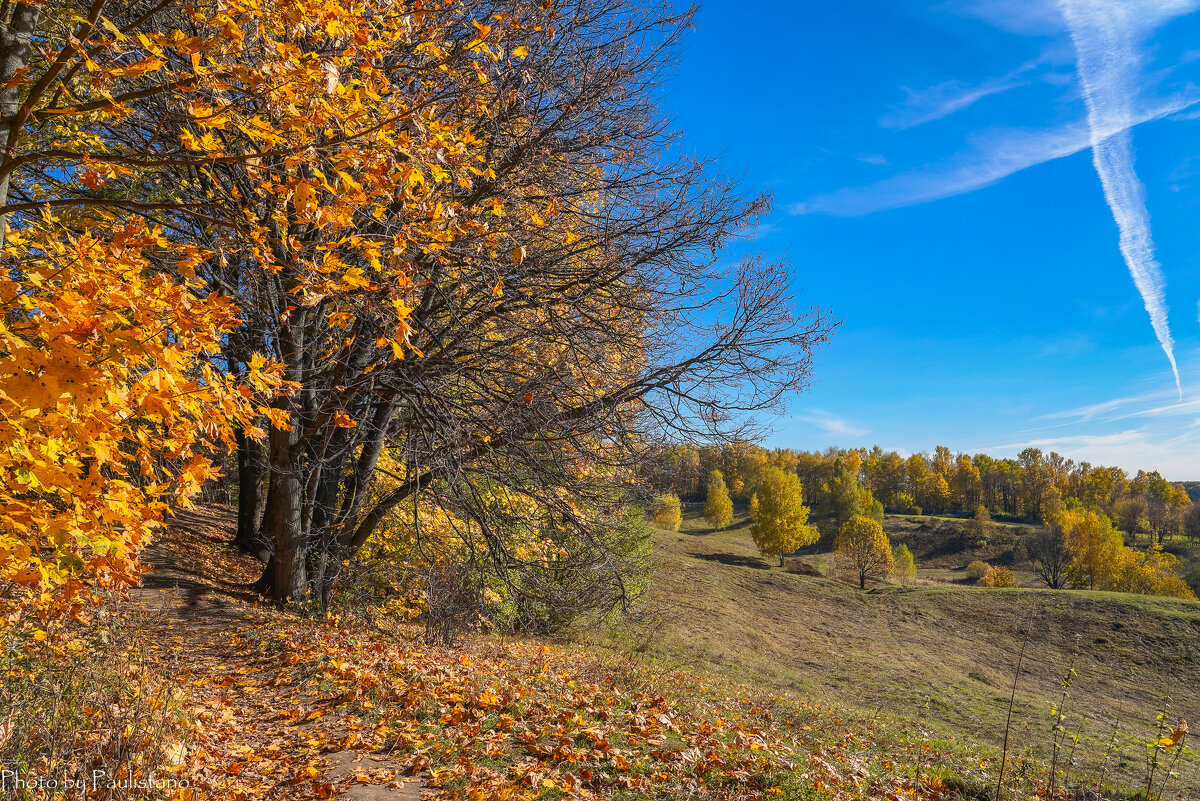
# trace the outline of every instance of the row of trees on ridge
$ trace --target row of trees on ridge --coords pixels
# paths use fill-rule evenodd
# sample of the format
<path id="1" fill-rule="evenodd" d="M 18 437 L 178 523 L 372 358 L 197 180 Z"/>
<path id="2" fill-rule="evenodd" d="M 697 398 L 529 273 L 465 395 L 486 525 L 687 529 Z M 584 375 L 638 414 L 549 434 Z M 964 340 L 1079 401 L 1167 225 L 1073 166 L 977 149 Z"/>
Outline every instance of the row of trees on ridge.
<path id="1" fill-rule="evenodd" d="M 1155 471 L 1139 471 L 1131 477 L 1123 469 L 1075 462 L 1056 453 L 1028 447 L 1015 458 L 1000 459 L 984 454 L 956 454 L 940 445 L 931 454 L 917 453 L 906 457 L 877 447 L 817 452 L 765 448 L 743 441 L 721 446 L 676 445 L 659 451 L 646 476 L 661 492 L 672 491 L 691 501 L 706 497 L 708 476 L 719 469 L 732 499 L 748 502 L 764 471 L 773 467 L 799 475 L 806 503 L 820 521 L 834 520 L 833 531 L 856 512 L 876 516 L 882 511 L 899 514 L 974 515 L 981 505 L 997 517 L 1041 523 L 1074 504 L 1103 511 L 1122 532 L 1155 539 L 1184 535 L 1200 539 L 1200 510 L 1182 485 L 1168 481 Z"/>

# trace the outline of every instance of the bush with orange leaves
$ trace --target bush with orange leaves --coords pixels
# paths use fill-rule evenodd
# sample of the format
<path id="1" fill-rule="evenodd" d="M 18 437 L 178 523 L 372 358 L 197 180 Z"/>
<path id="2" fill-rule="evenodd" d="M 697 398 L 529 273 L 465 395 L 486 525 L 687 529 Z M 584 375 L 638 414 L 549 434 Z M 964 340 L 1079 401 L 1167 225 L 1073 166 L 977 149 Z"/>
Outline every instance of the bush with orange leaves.
<path id="1" fill-rule="evenodd" d="M 998 588 L 1007 588 L 1016 586 L 1014 574 L 1010 569 L 1004 566 L 989 566 L 982 577 L 981 582 L 984 586 Z"/>

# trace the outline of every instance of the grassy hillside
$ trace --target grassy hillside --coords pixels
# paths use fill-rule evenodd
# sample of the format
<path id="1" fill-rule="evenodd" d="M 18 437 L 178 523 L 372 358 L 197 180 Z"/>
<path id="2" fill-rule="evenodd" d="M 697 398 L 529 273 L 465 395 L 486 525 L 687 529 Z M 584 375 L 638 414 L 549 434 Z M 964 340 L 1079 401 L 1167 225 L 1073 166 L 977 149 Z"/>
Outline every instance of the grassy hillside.
<path id="1" fill-rule="evenodd" d="M 921 570 L 920 577 L 936 581 L 965 582 L 965 565 L 974 560 L 982 560 L 991 564 L 1008 566 L 1017 576 L 1019 585 L 1036 586 L 1041 585 L 1026 559 L 1022 540 L 1042 529 L 1041 525 L 1020 523 L 992 523 L 990 535 L 980 541 L 971 530 L 971 521 L 958 518 L 923 515 L 888 515 L 884 520 L 885 531 L 893 544 L 905 544 L 910 548 Z"/>
<path id="2" fill-rule="evenodd" d="M 710 532 L 690 509 L 684 532 L 658 532 L 653 626 L 615 648 L 483 632 L 467 634 L 452 648 L 427 642 L 419 625 L 360 617 L 348 608 L 325 618 L 260 604 L 246 588 L 262 566 L 232 548 L 232 510 L 214 506 L 181 515 L 147 553 L 155 568 L 131 594 L 72 630 L 29 640 L 30 650 L 0 649 L 0 736 L 0 760 L 30 776 L 155 775 L 191 782 L 187 792 L 112 796 L 179 800 L 403 799 L 562 801 L 566 799 L 760 801 L 994 801 L 1001 762 L 997 759 L 1017 651 L 1027 649 L 1002 799 L 1136 801 L 1161 694 L 1172 693 L 1174 714 L 1194 715 L 1200 604 L 1101 594 L 982 589 L 949 582 L 858 590 L 812 570 L 827 555 L 811 552 L 780 570 L 756 557 L 742 524 L 727 532 Z M 1066 708 L 1066 730 L 1083 734 L 1080 749 L 1062 755 L 1053 792 L 1046 763 L 1058 677 L 1076 651 L 1077 680 Z M 1200 798 L 1200 768 L 1191 749 L 1175 748 L 1157 776 L 1155 800 Z M 1115 723 L 1127 734 L 1106 763 L 1102 743 Z M 46 801 L 43 792 L 17 792 L 14 801 Z"/>
<path id="3" fill-rule="evenodd" d="M 1168 703 L 1172 714 L 1194 719 L 1200 708 L 1200 603 L 1109 593 L 1018 589 L 999 590 L 930 581 L 929 577 L 953 580 L 960 572 L 945 554 L 922 572 L 926 580 L 913 586 L 881 585 L 864 593 L 836 578 L 811 574 L 832 564 L 830 555 L 817 552 L 791 559 L 783 570 L 756 555 L 743 517 L 724 531 L 713 532 L 699 515 L 699 506 L 686 509 L 682 531 L 656 533 L 658 564 L 651 603 L 663 622 L 648 646 L 657 656 L 752 684 L 814 695 L 827 701 L 917 720 L 937 736 L 996 744 L 1002 739 L 1018 654 L 1027 638 L 1024 666 L 1018 684 L 1013 731 L 1019 749 L 1045 750 L 1051 738 L 1051 705 L 1060 697 L 1062 675 L 1072 663 L 1077 673 L 1066 708 L 1068 728 L 1082 735 L 1081 754 L 1090 762 L 1099 759 L 1100 743 L 1118 728 L 1128 749 L 1123 772 L 1132 777 L 1140 768 L 1143 746 L 1157 713 Z M 889 520 L 893 532 L 913 524 Z M 965 553 L 953 557 L 963 563 L 975 554 Z"/>

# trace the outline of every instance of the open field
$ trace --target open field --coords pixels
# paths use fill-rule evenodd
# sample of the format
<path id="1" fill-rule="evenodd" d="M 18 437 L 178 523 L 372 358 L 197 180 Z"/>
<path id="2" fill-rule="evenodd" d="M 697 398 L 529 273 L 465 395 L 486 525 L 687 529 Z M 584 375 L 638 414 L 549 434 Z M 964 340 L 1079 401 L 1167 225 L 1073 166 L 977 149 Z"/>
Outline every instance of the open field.
<path id="1" fill-rule="evenodd" d="M 1194 681 L 1200 662 L 1200 603 L 1111 593 L 1014 589 L 1001 590 L 930 582 L 907 586 L 885 585 L 863 592 L 833 577 L 795 573 L 833 562 L 829 554 L 811 553 L 789 559 L 783 570 L 758 556 L 750 540 L 744 515 L 720 533 L 709 530 L 696 507 L 686 509 L 682 531 L 656 533 L 658 567 L 650 601 L 662 621 L 648 649 L 667 660 L 756 685 L 807 693 L 826 700 L 920 721 L 933 735 L 997 745 L 1002 738 L 1016 663 L 1025 642 L 1025 658 L 1018 685 L 1012 732 L 1019 747 L 1045 751 L 1051 738 L 1051 708 L 1060 696 L 1062 675 L 1072 664 L 1077 672 L 1066 707 L 1067 728 L 1082 735 L 1080 751 L 1092 762 L 1115 727 L 1132 738 L 1124 770 L 1130 776 L 1140 770 L 1138 744 L 1146 742 L 1157 713 L 1168 703 L 1174 715 L 1193 719 L 1200 708 L 1200 686 Z M 922 573 L 952 580 L 958 571 L 946 563 Z"/>

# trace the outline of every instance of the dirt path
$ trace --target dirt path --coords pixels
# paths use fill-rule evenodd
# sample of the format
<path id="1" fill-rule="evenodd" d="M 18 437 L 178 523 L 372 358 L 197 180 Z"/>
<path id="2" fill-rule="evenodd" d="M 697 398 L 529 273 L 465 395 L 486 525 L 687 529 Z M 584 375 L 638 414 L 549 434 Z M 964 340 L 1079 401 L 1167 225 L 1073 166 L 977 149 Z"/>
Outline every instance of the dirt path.
<path id="1" fill-rule="evenodd" d="M 195 736 L 186 756 L 198 797 L 234 801 L 272 801 L 276 799 L 337 798 L 358 801 L 415 801 L 420 798 L 420 783 L 402 775 L 386 753 L 359 746 L 366 723 L 351 714 L 329 714 L 313 682 L 295 682 L 286 669 L 287 656 L 269 634 L 278 628 L 282 612 L 259 604 L 246 587 L 261 569 L 256 561 L 232 549 L 233 511 L 224 506 L 204 505 L 177 516 L 171 530 L 146 552 L 153 570 L 144 576 L 143 586 L 132 590 L 125 610 L 133 612 L 148 647 L 147 656 L 160 672 L 186 691 L 188 705 L 197 718 Z"/>

